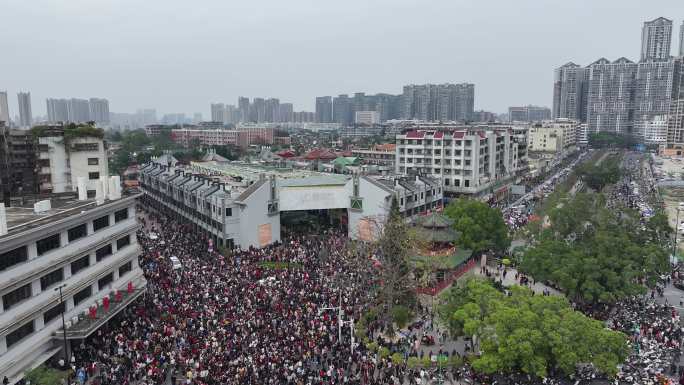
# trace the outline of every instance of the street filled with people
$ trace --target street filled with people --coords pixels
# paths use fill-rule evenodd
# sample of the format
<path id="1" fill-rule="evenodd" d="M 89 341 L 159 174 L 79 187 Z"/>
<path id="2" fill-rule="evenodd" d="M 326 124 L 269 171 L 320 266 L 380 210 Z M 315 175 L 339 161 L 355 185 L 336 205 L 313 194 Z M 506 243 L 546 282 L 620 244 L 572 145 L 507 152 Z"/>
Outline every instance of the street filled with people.
<path id="1" fill-rule="evenodd" d="M 534 209 L 537 204 L 542 201 L 555 191 L 560 184 L 564 182 L 567 178 L 578 165 L 585 160 L 590 153 L 585 151 L 581 153 L 571 161 L 564 165 L 559 165 L 560 169 L 554 172 L 546 179 L 536 179 L 527 181 L 527 186 L 530 190 L 519 198 L 512 204 L 503 208 L 502 210 L 503 218 L 512 233 L 525 226 L 533 215 Z"/>
<path id="2" fill-rule="evenodd" d="M 380 284 L 372 251 L 332 228 L 315 234 L 285 234 L 283 241 L 261 249 L 238 249 L 222 254 L 212 248 L 208 240 L 185 225 L 158 214 L 143 211 L 139 214 L 143 227 L 137 235 L 143 251 L 139 261 L 148 283 L 146 293 L 112 320 L 74 348 L 72 369 L 86 371 L 92 383 L 138 385 L 167 384 L 217 385 L 222 384 L 458 384 L 556 384 L 607 383 L 608 379 L 600 378 L 588 367 L 579 368 L 572 378 L 538 378 L 525 374 L 514 374 L 487 376 L 477 373 L 465 362 L 442 371 L 436 364 L 438 357 L 460 358 L 472 353 L 465 344 L 456 345 L 445 332 L 426 334 L 437 329 L 433 309 L 419 308 L 415 320 L 405 332 L 389 335 L 387 325 L 379 320 L 371 320 L 363 336 L 390 352 L 385 356 L 352 337 L 351 319 L 357 322 L 376 302 L 374 288 Z M 682 375 L 679 359 L 682 334 L 679 314 L 673 306 L 661 301 L 662 290 L 655 290 L 649 295 L 622 300 L 616 306 L 597 309 L 579 309 L 629 336 L 634 349 L 614 380 L 614 384 L 650 384 L 663 383 Z M 635 193 L 634 181 L 640 191 L 649 191 L 640 157 L 625 157 L 625 176 L 610 193 L 609 204 L 641 208 L 643 196 Z M 526 204 L 551 192 L 586 155 L 581 156 L 520 199 Z M 508 208 L 503 212 L 510 227 L 522 226 L 529 209 Z M 410 357 L 430 360 L 433 365 L 410 367 L 407 363 Z M 394 353 L 401 354 L 401 362 L 391 359 Z M 661 288 L 671 281 L 664 276 Z M 551 288 L 542 291 L 542 295 L 551 295 Z"/>

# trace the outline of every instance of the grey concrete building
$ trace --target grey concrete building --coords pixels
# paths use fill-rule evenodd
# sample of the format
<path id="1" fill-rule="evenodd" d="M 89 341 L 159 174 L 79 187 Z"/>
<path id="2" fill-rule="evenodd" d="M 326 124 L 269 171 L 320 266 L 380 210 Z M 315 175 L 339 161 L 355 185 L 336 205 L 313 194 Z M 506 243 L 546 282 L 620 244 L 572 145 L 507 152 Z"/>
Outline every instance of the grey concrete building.
<path id="1" fill-rule="evenodd" d="M 96 122 L 97 124 L 104 125 L 108 124 L 110 122 L 110 118 L 109 103 L 107 99 L 99 98 L 89 98 L 89 120 Z"/>
<path id="2" fill-rule="evenodd" d="M 474 85 L 469 83 L 455 84 L 446 83 L 448 84 L 440 84 L 408 85 L 403 87 L 403 103 L 401 115 L 402 119 L 412 119 L 428 121 L 465 121 L 469 120 L 474 110 Z"/>
<path id="3" fill-rule="evenodd" d="M 7 127 L 9 127 L 11 122 L 10 121 L 9 107 L 8 106 L 7 92 L 3 91 L 0 91 L 0 122 L 5 122 Z"/>
<path id="4" fill-rule="evenodd" d="M 602 58 L 589 65 L 587 121 L 589 134 L 602 131 L 629 134 L 633 134 L 633 122 L 632 99 L 634 91 L 634 81 L 637 70 L 637 64 L 625 58 L 621 58 L 611 62 L 606 59 Z"/>
<path id="5" fill-rule="evenodd" d="M 351 125 L 353 121 L 352 106 L 350 98 L 347 94 L 341 94 L 334 98 L 333 99 L 333 121 L 343 126 Z"/>
<path id="6" fill-rule="evenodd" d="M 537 122 L 545 120 L 549 120 L 551 117 L 551 111 L 548 107 L 544 107 L 529 105 L 525 106 L 519 107 L 509 107 L 509 111 L 508 114 L 509 118 L 509 122 Z"/>
<path id="7" fill-rule="evenodd" d="M 582 122 L 586 122 L 586 114 L 588 87 L 587 85 L 589 72 L 588 69 L 582 67 L 572 62 L 570 62 L 554 70 L 554 80 L 553 101 L 552 118 L 557 119 L 562 118 L 576 120 Z"/>
<path id="8" fill-rule="evenodd" d="M 680 25 L 679 40 L 679 51 L 678 55 L 679 57 L 683 57 L 684 55 L 684 23 L 683 21 L 681 27 Z"/>
<path id="9" fill-rule="evenodd" d="M 48 120 L 50 123 L 67 122 L 69 121 L 69 101 L 66 99 L 60 99 L 48 98 L 46 101 L 47 106 Z"/>
<path id="10" fill-rule="evenodd" d="M 638 63 L 634 83 L 633 117 L 634 123 L 634 135 L 641 140 L 646 139 L 650 127 L 654 127 L 666 120 L 672 100 L 677 98 L 681 85 L 679 80 L 682 67 L 682 59 L 671 59 L 673 60 L 660 61 L 650 60 Z"/>
<path id="11" fill-rule="evenodd" d="M 30 92 L 18 92 L 18 102 L 20 117 L 19 122 L 19 126 L 23 128 L 31 127 L 32 123 L 32 118 L 31 97 Z"/>
<path id="12" fill-rule="evenodd" d="M 642 29 L 642 34 L 641 61 L 652 60 L 668 60 L 670 57 L 670 53 L 672 30 L 672 21 L 663 17 L 660 17 L 651 21 L 644 22 Z"/>
<path id="13" fill-rule="evenodd" d="M 331 96 L 323 96 L 321 97 L 316 97 L 315 104 L 315 121 L 319 123 L 333 123 L 333 105 Z"/>

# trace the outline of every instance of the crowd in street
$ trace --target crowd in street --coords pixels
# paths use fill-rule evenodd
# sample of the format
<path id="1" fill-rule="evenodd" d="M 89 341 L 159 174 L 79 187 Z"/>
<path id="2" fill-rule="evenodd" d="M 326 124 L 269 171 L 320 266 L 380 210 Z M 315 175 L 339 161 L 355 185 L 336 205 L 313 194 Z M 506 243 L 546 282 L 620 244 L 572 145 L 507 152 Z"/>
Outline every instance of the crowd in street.
<path id="1" fill-rule="evenodd" d="M 584 160 L 589 153 L 583 151 L 579 156 L 555 172 L 551 174 L 548 178 L 537 181 L 537 184 L 532 184 L 528 186 L 530 190 L 511 205 L 503 208 L 502 212 L 504 220 L 508 226 L 510 231 L 513 232 L 526 225 L 530 219 L 535 205 L 547 198 L 550 194 L 554 192 L 559 184 L 563 183 L 578 164 Z"/>

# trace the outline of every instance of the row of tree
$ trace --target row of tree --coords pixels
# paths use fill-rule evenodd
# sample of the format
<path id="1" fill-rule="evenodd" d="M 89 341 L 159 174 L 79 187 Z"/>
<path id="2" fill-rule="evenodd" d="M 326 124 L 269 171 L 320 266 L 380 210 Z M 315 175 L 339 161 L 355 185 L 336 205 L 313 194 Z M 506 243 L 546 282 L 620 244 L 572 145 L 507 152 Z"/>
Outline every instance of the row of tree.
<path id="1" fill-rule="evenodd" d="M 629 355 L 629 346 L 625 335 L 608 329 L 600 322 L 592 319 L 573 309 L 565 298 L 558 296 L 546 296 L 534 295 L 530 289 L 516 285 L 509 288 L 507 294 L 495 288 L 489 281 L 473 278 L 461 286 L 451 288 L 446 294 L 438 312 L 441 319 L 449 328 L 452 335 L 470 337 L 473 350 L 479 350 L 481 355 L 472 357 L 472 365 L 477 371 L 487 373 L 525 373 L 540 377 L 561 373 L 565 375 L 572 375 L 581 364 L 591 364 L 599 371 L 609 376 L 616 374 L 617 366 Z"/>
<path id="2" fill-rule="evenodd" d="M 659 276 L 669 271 L 668 253 L 664 245 L 672 231 L 664 213 L 660 212 L 643 223 L 638 211 L 624 207 L 607 209 L 605 196 L 598 193 L 580 193 L 573 197 L 568 197 L 549 212 L 549 225 L 540 227 L 535 235 L 536 243 L 525 252 L 519 268 L 537 280 L 554 284 L 572 300 L 585 305 L 600 303 L 611 304 L 625 297 L 646 292 L 646 286 L 654 286 Z"/>

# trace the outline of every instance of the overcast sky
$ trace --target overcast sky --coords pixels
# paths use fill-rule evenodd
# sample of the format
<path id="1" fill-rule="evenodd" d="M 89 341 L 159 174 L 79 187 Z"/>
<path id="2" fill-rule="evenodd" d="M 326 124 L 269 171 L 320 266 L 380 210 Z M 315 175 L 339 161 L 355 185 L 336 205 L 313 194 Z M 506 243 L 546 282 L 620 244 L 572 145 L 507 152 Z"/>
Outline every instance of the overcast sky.
<path id="1" fill-rule="evenodd" d="M 660 16 L 674 20 L 673 54 L 684 14 L 684 0 L 297 0 L 0 0 L 0 89 L 9 92 L 11 116 L 17 115 L 16 91 L 31 91 L 34 114 L 45 114 L 46 97 L 107 97 L 112 112 L 132 112 L 138 108 L 157 108 L 158 115 L 171 112 L 201 112 L 207 120 L 211 101 L 236 104 L 238 96 L 278 97 L 282 102 L 293 102 L 296 110 L 314 110 L 314 96 L 359 92 L 374 93 L 401 93 L 402 85 L 413 83 L 471 82 L 475 84 L 475 108 L 504 113 L 508 106 L 526 104 L 551 105 L 553 69 L 569 61 L 585 65 L 603 56 L 611 60 L 623 56 L 636 60 L 639 55 L 642 22 Z"/>

